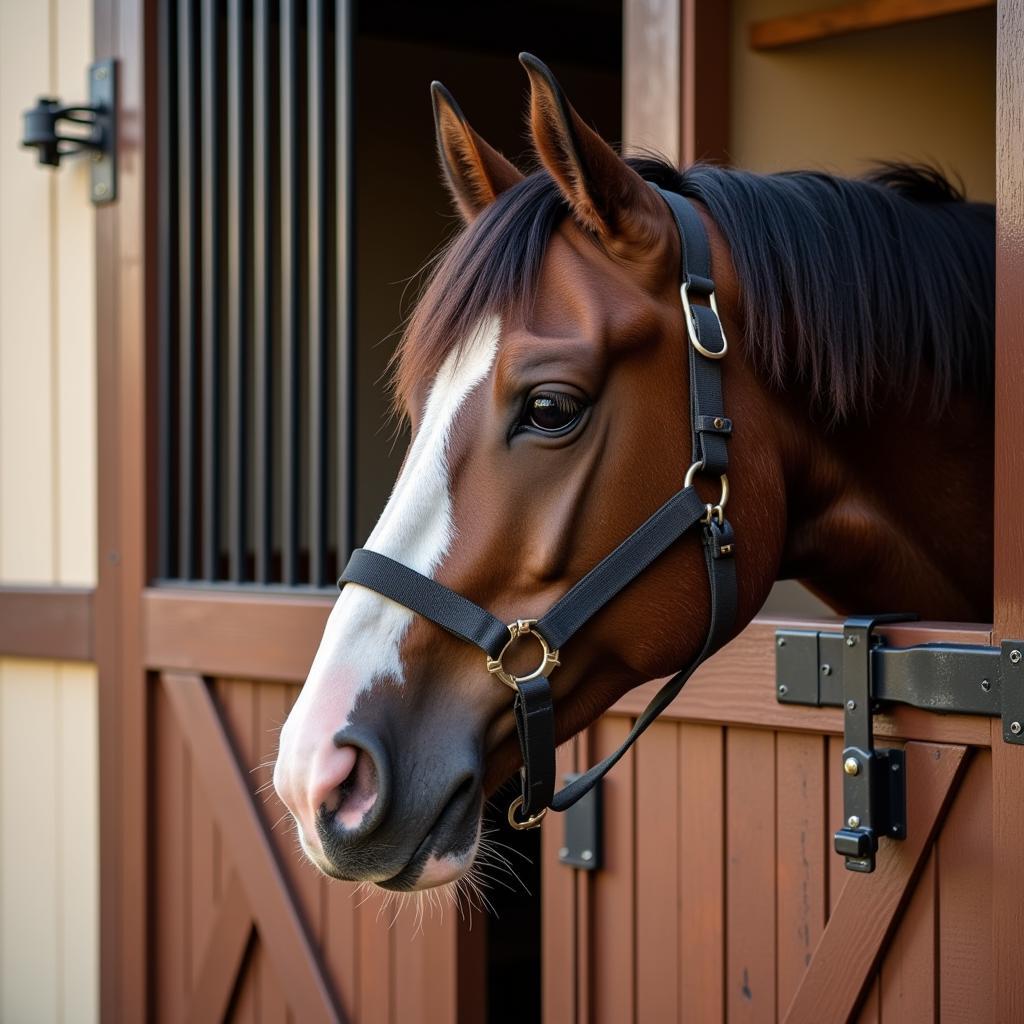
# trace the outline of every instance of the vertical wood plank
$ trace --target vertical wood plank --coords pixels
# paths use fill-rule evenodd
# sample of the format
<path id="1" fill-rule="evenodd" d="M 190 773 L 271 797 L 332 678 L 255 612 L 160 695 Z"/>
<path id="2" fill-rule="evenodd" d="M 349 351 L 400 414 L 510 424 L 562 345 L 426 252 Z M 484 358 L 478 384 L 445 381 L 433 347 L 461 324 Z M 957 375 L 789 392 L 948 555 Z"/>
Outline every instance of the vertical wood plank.
<path id="1" fill-rule="evenodd" d="M 827 751 L 828 805 L 824 837 L 828 874 L 828 906 L 830 915 L 850 877 L 850 873 L 845 869 L 844 858 L 835 852 L 833 840 L 834 834 L 843 824 L 843 791 L 842 752 L 844 748 L 843 736 L 828 736 L 827 741 Z"/>
<path id="2" fill-rule="evenodd" d="M 1024 639 L 1024 518 L 1024 448 L 1019 441 L 1024 434 L 1024 252 L 1024 95 L 1024 64 L 1019 57 L 1024 47 L 1024 0 L 1002 0 L 997 6 L 996 194 L 997 198 L 995 408 L 996 444 L 994 490 L 995 541 L 994 558 L 994 630 L 996 639 Z M 1024 1020 L 1024 897 L 1024 812 L 1024 748 L 1003 743 L 1000 721 L 992 726 L 993 836 L 993 948 L 997 1020 Z"/>
<path id="3" fill-rule="evenodd" d="M 634 1019 L 635 995 L 634 959 L 635 941 L 634 916 L 634 777 L 635 753 L 628 752 L 603 782 L 604 838 L 604 867 L 593 880 L 592 927 L 590 937 L 592 952 L 591 1004 L 590 1015 L 595 1024 L 627 1024 Z M 599 760 L 621 745 L 631 726 L 631 719 L 606 715 L 592 728 L 594 760 Z"/>
<path id="4" fill-rule="evenodd" d="M 390 917 L 383 908 L 384 897 L 378 889 L 370 893 L 360 905 L 358 942 L 360 953 L 359 1006 L 359 1020 L 387 1022 L 393 1020 L 390 964 L 391 960 L 391 932 L 387 926 Z"/>
<path id="5" fill-rule="evenodd" d="M 727 845 L 726 996 L 729 1022 L 774 1022 L 776 1015 L 776 988 L 775 967 L 776 943 L 775 884 L 776 869 L 775 734 L 769 731 L 737 728 L 728 730 L 726 741 L 726 841 Z"/>
<path id="6" fill-rule="evenodd" d="M 564 823 L 560 816 L 547 815 L 541 829 L 542 881 L 541 930 L 542 1009 L 544 1021 L 576 1022 L 576 891 L 575 872 L 558 862 L 558 852 L 564 839 Z M 565 773 L 577 771 L 577 738 L 556 750 L 556 770 L 559 780 Z"/>
<path id="7" fill-rule="evenodd" d="M 680 899 L 679 926 L 679 979 L 681 1019 L 689 1024 L 724 1019 L 725 923 L 725 815 L 724 732 L 719 726 L 684 724 L 679 725 L 679 858 L 678 862 Z"/>
<path id="8" fill-rule="evenodd" d="M 675 1021 L 679 1014 L 678 970 L 680 961 L 678 916 L 680 903 L 678 861 L 680 841 L 680 787 L 678 726 L 674 723 L 655 722 L 637 743 L 635 758 L 636 787 L 636 1009 L 637 1022 Z"/>
<path id="9" fill-rule="evenodd" d="M 825 925 L 827 909 L 827 873 L 823 837 L 826 825 L 826 740 L 819 736 L 779 732 L 776 743 L 777 771 L 777 811 L 778 1001 L 780 1012 L 788 1007 L 810 962 Z"/>
<path id="10" fill-rule="evenodd" d="M 937 979 L 936 946 L 937 870 L 936 857 L 934 849 L 924 867 L 908 906 L 903 915 L 881 967 L 881 1020 L 886 1024 L 929 1024 L 936 1019 L 936 997 Z"/>
<path id="11" fill-rule="evenodd" d="M 186 750 L 175 718 L 162 688 L 156 688 L 154 700 L 154 720 L 155 808 L 156 840 L 154 847 L 153 865 L 155 882 L 154 909 L 161 923 L 154 933 L 155 974 L 154 1001 L 158 1021 L 177 1022 L 185 1019 L 188 965 L 191 959 L 186 910 L 186 863 L 190 847 L 187 814 L 187 789 Z"/>
<path id="12" fill-rule="evenodd" d="M 459 931 L 463 923 L 454 908 L 447 908 L 443 916 L 428 913 L 423 921 L 418 923 L 415 908 L 416 896 L 412 895 L 399 913 L 392 930 L 393 1021 L 407 1024 L 456 1024 L 458 1009 L 458 947 Z M 481 942 L 485 925 L 481 915 L 476 915 L 473 939 Z"/>
<path id="13" fill-rule="evenodd" d="M 977 751 L 951 807 L 943 830 L 937 841 L 939 928 L 940 1020 L 998 1020 L 993 1002 L 992 893 L 992 780 L 991 755 L 986 751 Z"/>

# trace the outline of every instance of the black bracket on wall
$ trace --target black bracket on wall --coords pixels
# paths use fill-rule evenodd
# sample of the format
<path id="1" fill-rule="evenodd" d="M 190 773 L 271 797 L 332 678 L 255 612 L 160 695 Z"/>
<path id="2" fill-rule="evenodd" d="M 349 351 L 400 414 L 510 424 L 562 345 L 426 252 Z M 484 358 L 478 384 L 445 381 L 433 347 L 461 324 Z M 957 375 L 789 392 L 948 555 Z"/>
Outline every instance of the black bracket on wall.
<path id="1" fill-rule="evenodd" d="M 593 788 L 562 814 L 564 825 L 564 842 L 557 855 L 560 863 L 582 870 L 593 871 L 600 868 L 602 857 L 602 819 L 601 780 L 597 781 Z M 578 778 L 579 774 L 566 774 L 563 783 L 568 784 Z"/>
<path id="2" fill-rule="evenodd" d="M 899 703 L 939 713 L 977 714 L 1002 717 L 1004 741 L 1024 745 L 1024 641 L 1006 641 L 999 647 L 937 643 L 904 648 L 889 648 L 873 631 L 878 624 L 912 620 L 917 616 L 899 614 L 849 618 L 839 632 L 780 629 L 776 631 L 776 684 L 779 703 L 844 707 L 844 822 L 835 836 L 835 850 L 845 857 L 848 870 L 873 872 L 879 838 L 903 839 L 906 835 L 906 782 L 902 750 L 874 748 L 873 714 L 887 703 Z"/>
<path id="3" fill-rule="evenodd" d="M 117 181 L 116 152 L 116 63 L 112 60 L 103 60 L 90 65 L 88 80 L 89 98 L 88 103 L 65 105 L 57 98 L 39 97 L 35 107 L 24 112 L 23 146 L 36 149 L 39 164 L 59 168 L 62 158 L 87 152 L 91 159 L 90 197 L 94 204 L 108 203 L 116 198 Z M 61 123 L 77 126 L 70 134 L 62 134 Z"/>

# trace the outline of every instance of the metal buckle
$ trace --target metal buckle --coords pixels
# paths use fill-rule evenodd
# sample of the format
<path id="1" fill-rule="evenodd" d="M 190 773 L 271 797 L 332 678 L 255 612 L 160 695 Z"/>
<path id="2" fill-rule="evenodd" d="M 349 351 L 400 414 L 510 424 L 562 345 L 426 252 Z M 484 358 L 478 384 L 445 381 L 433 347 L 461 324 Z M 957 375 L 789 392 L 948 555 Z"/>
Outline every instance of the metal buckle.
<path id="1" fill-rule="evenodd" d="M 728 351 L 728 344 L 717 306 L 715 292 L 711 292 L 709 296 L 709 305 L 718 320 L 723 344 L 721 351 L 715 352 L 704 347 L 699 341 L 694 323 L 693 313 L 688 296 L 688 282 L 684 282 L 680 287 L 680 291 L 687 331 L 690 342 L 697 351 L 707 358 L 714 360 L 722 359 Z"/>
<path id="2" fill-rule="evenodd" d="M 516 689 L 518 683 L 549 675 L 554 668 L 560 665 L 558 650 L 552 651 L 544 637 L 532 628 L 536 625 L 537 619 L 520 620 L 508 625 L 510 637 L 496 659 L 487 658 L 487 670 L 512 689 Z M 526 635 L 532 635 L 542 647 L 542 659 L 537 668 L 527 675 L 514 676 L 503 668 L 503 659 L 510 646 L 520 637 Z"/>
<path id="3" fill-rule="evenodd" d="M 534 815 L 522 821 L 516 818 L 515 812 L 523 805 L 523 797 L 520 795 L 510 804 L 507 817 L 510 825 L 517 830 L 526 830 L 538 827 L 547 812 L 548 808 L 544 808 Z"/>
<path id="4" fill-rule="evenodd" d="M 714 504 L 707 503 L 705 514 L 700 521 L 705 524 L 710 524 L 712 517 L 717 517 L 720 526 L 724 520 L 724 510 L 729 497 L 729 486 L 727 474 L 722 474 L 720 478 L 721 492 L 718 502 Z M 690 465 L 684 479 L 684 489 L 692 486 L 693 480 L 697 473 L 702 470 L 704 463 L 700 461 Z"/>

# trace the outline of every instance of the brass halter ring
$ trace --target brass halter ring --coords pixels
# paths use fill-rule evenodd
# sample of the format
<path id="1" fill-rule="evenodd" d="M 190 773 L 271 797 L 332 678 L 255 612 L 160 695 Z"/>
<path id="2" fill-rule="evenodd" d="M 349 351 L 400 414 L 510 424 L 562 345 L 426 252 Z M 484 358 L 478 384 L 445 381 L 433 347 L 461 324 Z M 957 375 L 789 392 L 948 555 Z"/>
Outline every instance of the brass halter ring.
<path id="1" fill-rule="evenodd" d="M 548 809 L 547 807 L 543 808 L 537 813 L 526 819 L 520 820 L 516 817 L 516 813 L 523 804 L 523 797 L 520 795 L 510 804 L 507 816 L 509 824 L 516 830 L 526 830 L 538 827 L 546 814 Z"/>
<path id="2" fill-rule="evenodd" d="M 532 628 L 536 625 L 537 619 L 519 620 L 508 625 L 510 637 L 496 659 L 487 658 L 487 670 L 515 691 L 518 683 L 549 675 L 560 663 L 558 650 L 552 651 L 543 636 Z M 531 635 L 538 641 L 542 650 L 542 659 L 537 668 L 528 674 L 520 676 L 513 675 L 503 668 L 503 659 L 510 646 L 520 637 L 526 635 Z"/>
<path id="3" fill-rule="evenodd" d="M 702 355 L 713 360 L 720 360 L 727 354 L 728 344 L 718 310 L 714 290 L 709 294 L 709 305 L 719 322 L 722 334 L 722 347 L 720 351 L 711 351 L 701 344 L 696 331 L 692 309 L 688 296 L 688 285 L 685 281 L 680 288 L 680 292 L 684 313 L 684 318 L 689 339 L 694 348 Z"/>
<path id="4" fill-rule="evenodd" d="M 720 478 L 721 492 L 717 504 L 707 504 L 705 515 L 700 521 L 708 525 L 713 517 L 717 518 L 719 525 L 724 521 L 724 510 L 729 497 L 729 489 L 728 478 L 726 474 L 722 474 Z M 684 488 L 691 486 L 696 475 L 703 467 L 704 463 L 699 461 L 692 464 L 687 471 L 684 480 Z"/>

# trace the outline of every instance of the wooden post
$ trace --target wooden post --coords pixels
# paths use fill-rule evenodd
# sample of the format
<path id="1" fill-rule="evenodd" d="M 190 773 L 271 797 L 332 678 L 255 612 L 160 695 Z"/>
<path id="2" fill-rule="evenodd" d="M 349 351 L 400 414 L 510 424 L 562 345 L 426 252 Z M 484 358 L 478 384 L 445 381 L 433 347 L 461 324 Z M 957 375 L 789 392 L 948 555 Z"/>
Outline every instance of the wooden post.
<path id="1" fill-rule="evenodd" d="M 722 0 L 624 0 L 623 136 L 627 146 L 654 149 L 683 167 L 699 159 L 725 161 L 728 147 L 729 101 L 730 3 Z"/>
<path id="2" fill-rule="evenodd" d="M 1024 65 L 1019 58 L 1024 41 L 1024 0 L 1001 0 L 998 6 L 997 89 L 997 156 L 996 393 L 994 597 L 994 640 L 1005 639 L 1024 639 L 1024 386 L 1024 119 Z M 1024 1020 L 1024 889 L 1024 748 L 1003 743 L 1001 722 L 992 722 L 993 803 L 993 937 L 996 1021 Z"/>

